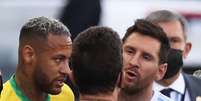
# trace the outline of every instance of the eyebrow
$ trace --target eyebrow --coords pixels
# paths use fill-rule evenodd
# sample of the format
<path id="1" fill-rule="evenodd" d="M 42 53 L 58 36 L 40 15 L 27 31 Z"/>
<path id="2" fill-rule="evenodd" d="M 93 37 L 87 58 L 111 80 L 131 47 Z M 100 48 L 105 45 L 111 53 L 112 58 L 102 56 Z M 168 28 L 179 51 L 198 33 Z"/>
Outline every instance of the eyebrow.
<path id="1" fill-rule="evenodd" d="M 73 42 L 72 44 L 72 41 L 68 41 L 67 43 L 66 41 L 66 46 L 72 46 Z"/>
<path id="2" fill-rule="evenodd" d="M 129 49 L 133 51 L 135 50 L 135 48 L 129 45 L 127 45 L 127 47 L 126 45 L 124 49 Z M 146 51 L 141 51 L 144 53 L 153 57 L 154 57 L 154 55 Z"/>
<path id="3" fill-rule="evenodd" d="M 62 54 L 58 54 L 53 57 L 55 58 L 66 58 L 66 56 Z"/>
<path id="4" fill-rule="evenodd" d="M 147 55 L 151 56 L 153 59 L 154 57 L 155 56 L 150 53 L 144 51 L 144 54 Z"/>
<path id="5" fill-rule="evenodd" d="M 124 49 L 129 49 L 133 51 L 135 50 L 135 48 L 129 45 L 126 45 Z"/>

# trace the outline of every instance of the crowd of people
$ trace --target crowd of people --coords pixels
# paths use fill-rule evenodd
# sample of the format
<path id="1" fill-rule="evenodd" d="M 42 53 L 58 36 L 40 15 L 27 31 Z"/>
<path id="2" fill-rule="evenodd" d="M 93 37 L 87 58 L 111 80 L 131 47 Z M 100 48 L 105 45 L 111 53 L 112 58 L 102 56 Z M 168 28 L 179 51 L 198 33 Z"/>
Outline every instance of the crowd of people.
<path id="1" fill-rule="evenodd" d="M 182 16 L 177 13 L 166 10 L 159 10 L 151 13 L 144 18 L 136 20 L 127 30 L 122 40 L 116 31 L 108 27 L 96 26 L 88 28 L 78 34 L 72 42 L 71 38 L 71 34 L 68 28 L 61 22 L 55 19 L 44 17 L 35 17 L 26 22 L 22 27 L 20 31 L 18 53 L 18 59 L 17 70 L 9 80 L 3 84 L 0 80 L 1 88 L 0 101 L 196 101 L 201 94 L 201 79 L 191 75 L 182 73 L 183 59 L 186 59 L 193 45 L 188 41 L 186 25 L 187 21 Z"/>

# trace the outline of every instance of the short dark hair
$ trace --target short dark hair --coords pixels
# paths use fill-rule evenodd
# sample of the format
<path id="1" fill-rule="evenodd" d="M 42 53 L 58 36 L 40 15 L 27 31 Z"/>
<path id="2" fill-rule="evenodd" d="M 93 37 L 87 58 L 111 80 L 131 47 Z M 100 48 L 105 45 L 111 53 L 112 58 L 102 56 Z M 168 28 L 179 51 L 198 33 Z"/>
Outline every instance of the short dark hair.
<path id="1" fill-rule="evenodd" d="M 58 35 L 66 35 L 70 37 L 71 36 L 69 31 L 67 27 L 63 24 L 55 19 L 51 19 L 46 17 L 41 16 L 43 17 L 38 17 L 30 19 L 26 24 L 24 24 L 20 32 L 19 41 L 20 44 L 24 42 L 26 42 L 32 40 L 36 42 L 40 40 L 46 40 L 49 34 Z"/>
<path id="2" fill-rule="evenodd" d="M 177 13 L 166 10 L 157 10 L 159 11 L 155 11 L 151 13 L 145 18 L 146 20 L 151 22 L 155 24 L 161 23 L 163 22 L 178 21 L 180 22 L 184 35 L 184 39 L 187 40 L 187 34 L 186 36 L 187 30 L 187 20 L 181 15 Z"/>
<path id="3" fill-rule="evenodd" d="M 165 63 L 167 63 L 167 57 L 170 47 L 169 41 L 165 33 L 160 27 L 155 25 L 150 22 L 147 21 L 143 19 L 140 19 L 136 20 L 135 24 L 128 28 L 126 33 L 124 37 L 123 38 L 123 42 L 124 44 L 126 40 L 130 35 L 135 34 L 132 32 L 138 32 L 140 34 L 149 36 L 159 41 L 161 44 L 159 55 L 159 62 L 160 64 Z"/>
<path id="4" fill-rule="evenodd" d="M 119 36 L 116 32 L 111 29 L 107 27 L 91 27 L 86 30 L 80 33 L 75 39 L 73 43 L 72 57 L 71 64 L 72 62 L 73 73 L 75 80 L 76 83 L 82 95 L 83 94 L 93 94 L 104 93 L 113 92 L 119 75 L 122 70 L 122 57 L 121 44 L 121 40 Z"/>

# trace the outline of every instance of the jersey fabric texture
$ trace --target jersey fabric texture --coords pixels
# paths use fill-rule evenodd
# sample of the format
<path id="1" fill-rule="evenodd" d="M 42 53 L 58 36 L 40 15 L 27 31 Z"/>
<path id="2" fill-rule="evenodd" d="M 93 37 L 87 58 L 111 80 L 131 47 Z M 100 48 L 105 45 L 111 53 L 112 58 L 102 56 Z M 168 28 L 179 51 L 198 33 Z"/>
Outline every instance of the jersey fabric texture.
<path id="1" fill-rule="evenodd" d="M 12 76 L 10 80 L 9 80 L 4 84 L 3 89 L 0 96 L 0 101 L 31 101 L 21 92 L 20 88 L 16 85 L 15 79 L 14 81 L 14 76 Z M 68 85 L 64 84 L 64 87 L 63 85 L 62 90 L 60 94 L 56 95 L 47 94 L 49 95 L 47 96 L 45 101 L 74 101 L 74 95 L 72 91 Z"/>

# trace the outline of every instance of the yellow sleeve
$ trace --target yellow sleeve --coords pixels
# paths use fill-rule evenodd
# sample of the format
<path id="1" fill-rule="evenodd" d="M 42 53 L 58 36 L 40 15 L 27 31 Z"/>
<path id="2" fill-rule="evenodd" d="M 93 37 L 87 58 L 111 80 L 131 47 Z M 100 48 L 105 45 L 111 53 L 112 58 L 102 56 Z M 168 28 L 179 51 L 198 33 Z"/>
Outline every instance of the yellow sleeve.
<path id="1" fill-rule="evenodd" d="M 8 81 L 3 85 L 3 89 L 0 96 L 1 96 L 0 99 L 0 101 L 20 101 L 20 100 L 16 94 L 15 93 L 11 86 L 10 82 Z"/>

